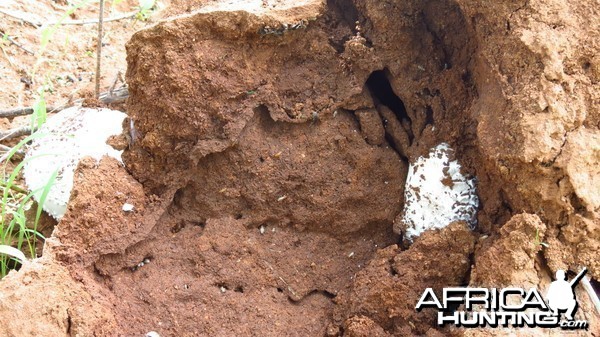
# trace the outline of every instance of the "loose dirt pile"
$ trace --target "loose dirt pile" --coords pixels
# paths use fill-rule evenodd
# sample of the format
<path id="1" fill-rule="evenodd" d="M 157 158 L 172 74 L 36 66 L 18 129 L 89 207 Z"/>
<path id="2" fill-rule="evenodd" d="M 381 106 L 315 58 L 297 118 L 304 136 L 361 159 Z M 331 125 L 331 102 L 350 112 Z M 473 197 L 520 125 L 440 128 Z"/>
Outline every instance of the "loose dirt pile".
<path id="1" fill-rule="evenodd" d="M 96 60 L 96 44 L 97 32 L 95 24 L 50 27 L 49 42 L 44 45 L 41 38 L 43 29 L 35 27 L 32 23 L 45 24 L 59 21 L 69 10 L 72 1 L 3 0 L 0 4 L 0 11 L 14 15 L 0 14 L 0 30 L 23 48 L 19 48 L 7 41 L 3 41 L 0 59 L 0 76 L 3 86 L 0 92 L 0 110 L 24 106 L 31 106 L 35 101 L 40 87 L 46 85 L 45 99 L 49 107 L 58 107 L 93 91 Z M 124 45 L 133 33 L 150 24 L 130 19 L 105 22 L 104 28 L 101 87 L 106 88 L 113 84 L 119 72 L 124 73 L 126 69 Z M 109 19 L 128 13 L 134 12 L 138 1 L 130 0 L 106 3 L 105 19 Z M 66 21 L 93 20 L 98 18 L 97 6 L 90 3 L 62 19 Z M 17 19 L 21 17 L 30 23 Z"/>
<path id="2" fill-rule="evenodd" d="M 44 259 L 6 277 L 0 314 L 18 307 L 36 317 L 36 326 L 15 318 L 0 326 L 1 335 L 37 335 L 56 330 L 55 336 L 141 336 L 152 330 L 164 336 L 231 335 L 326 335 L 335 336 L 478 335 L 503 336 L 512 332 L 504 330 L 467 331 L 434 327 L 434 311 L 414 312 L 414 307 L 423 289 L 462 285 L 498 287 L 509 285 L 546 289 L 555 270 L 588 268 L 592 277 L 600 279 L 598 252 L 600 241 L 600 138 L 598 33 L 600 29 L 599 5 L 590 2 L 530 1 L 525 3 L 466 1 L 305 1 L 267 1 L 213 2 L 199 10 L 136 33 L 127 46 L 129 92 L 125 169 L 114 161 L 84 162 L 76 173 L 76 185 L 68 211 L 48 243 Z M 427 232 L 410 246 L 391 230 L 402 206 L 408 163 L 443 141 L 451 144 L 466 172 L 477 177 L 481 207 L 475 232 L 459 221 L 442 230 Z M 589 333 L 598 334 L 600 321 L 586 294 L 580 291 L 578 318 L 590 321 Z M 31 299 L 59 286 L 71 291 L 42 310 Z M 532 335 L 561 335 L 557 329 L 520 331 Z M 124 202 L 136 206 L 133 213 L 122 212 Z M 29 296 L 18 297 L 26 279 Z"/>

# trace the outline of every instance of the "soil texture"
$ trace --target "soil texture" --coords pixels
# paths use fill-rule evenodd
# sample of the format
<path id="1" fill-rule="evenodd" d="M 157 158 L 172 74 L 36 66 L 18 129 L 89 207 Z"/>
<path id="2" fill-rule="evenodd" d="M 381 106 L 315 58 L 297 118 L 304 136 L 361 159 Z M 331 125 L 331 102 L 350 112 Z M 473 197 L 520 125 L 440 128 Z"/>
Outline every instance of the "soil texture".
<path id="1" fill-rule="evenodd" d="M 434 312 L 413 310 L 425 287 L 440 290 L 449 286 L 536 287 L 545 293 L 557 268 L 577 273 L 584 265 L 593 279 L 600 279 L 600 86 L 600 5 L 593 1 L 530 0 L 526 2 L 461 0 L 433 1 L 314 0 L 294 1 L 209 1 L 202 4 L 183 0 L 166 7 L 161 21 L 134 34 L 127 44 L 127 80 L 130 95 L 127 104 L 125 166 L 111 159 L 81 162 L 67 213 L 47 242 L 42 259 L 31 262 L 2 281 L 0 317 L 14 317 L 15 312 L 31 312 L 35 325 L 15 318 L 0 326 L 2 336 L 113 336 L 142 336 L 153 330 L 164 336 L 414 336 L 507 336 L 512 335 L 561 336 L 562 330 L 460 329 L 436 326 Z M 443 141 L 451 145 L 466 174 L 476 177 L 480 206 L 475 231 L 460 221 L 424 234 L 410 244 L 393 232 L 394 220 L 402 210 L 408 164 Z M 596 312 L 587 293 L 578 288 L 579 309 L 576 318 L 588 320 L 590 329 L 572 335 L 600 336 L 600 313 Z M 135 206 L 131 212 L 122 210 L 125 202 Z"/>

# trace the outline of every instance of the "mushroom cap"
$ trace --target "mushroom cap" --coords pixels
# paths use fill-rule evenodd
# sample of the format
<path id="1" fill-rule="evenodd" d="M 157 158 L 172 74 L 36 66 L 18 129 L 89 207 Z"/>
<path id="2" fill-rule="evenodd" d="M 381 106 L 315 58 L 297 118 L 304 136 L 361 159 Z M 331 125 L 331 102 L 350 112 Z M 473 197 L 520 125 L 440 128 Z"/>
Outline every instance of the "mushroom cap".
<path id="1" fill-rule="evenodd" d="M 106 144 L 108 137 L 122 134 L 122 124 L 126 114 L 117 110 L 77 107 L 72 107 L 61 111 L 49 118 L 47 122 L 37 131 L 38 135 L 27 148 L 23 173 L 26 184 L 33 193 L 34 199 L 39 202 L 45 188 L 56 171 L 57 175 L 43 205 L 44 210 L 59 221 L 66 211 L 73 184 L 74 172 L 80 160 L 84 157 L 91 157 L 98 161 L 105 155 L 112 157 L 121 162 L 121 152 Z"/>
<path id="2" fill-rule="evenodd" d="M 476 188 L 476 179 L 464 176 L 461 172 L 461 166 L 457 160 L 453 160 L 454 150 L 446 143 L 441 143 L 430 150 L 428 156 L 421 156 L 415 162 L 410 164 L 407 177 L 405 191 L 405 202 L 402 220 L 405 230 L 404 236 L 409 240 L 421 235 L 425 230 L 442 228 L 456 221 L 466 221 L 473 230 L 477 221 L 476 217 L 479 204 Z"/>

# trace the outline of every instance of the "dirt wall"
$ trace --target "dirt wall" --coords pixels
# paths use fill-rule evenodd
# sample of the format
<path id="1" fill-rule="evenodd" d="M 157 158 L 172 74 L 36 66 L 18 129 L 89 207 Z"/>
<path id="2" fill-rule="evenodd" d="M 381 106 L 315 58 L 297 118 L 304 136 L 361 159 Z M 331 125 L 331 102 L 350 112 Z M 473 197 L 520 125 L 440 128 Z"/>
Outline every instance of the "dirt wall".
<path id="1" fill-rule="evenodd" d="M 512 331 L 435 329 L 432 312 L 413 312 L 421 289 L 470 285 L 547 287 L 556 268 L 577 271 L 584 265 L 599 279 L 599 176 L 598 51 L 598 5 L 592 2 L 530 1 L 525 2 L 441 1 L 307 1 L 269 1 L 211 2 L 208 6 L 136 33 L 127 46 L 129 96 L 125 169 L 111 163 L 83 166 L 69 210 L 53 235 L 62 243 L 49 252 L 88 293 L 98 294 L 105 314 L 113 320 L 103 328 L 125 335 L 142 335 L 151 330 L 167 336 L 218 335 L 399 335 L 507 335 Z M 460 223 L 423 235 L 410 246 L 392 232 L 394 218 L 401 210 L 408 163 L 442 141 L 450 143 L 466 173 L 477 177 L 481 207 L 474 233 Z M 579 317 L 589 320 L 592 334 L 598 332 L 598 315 L 583 292 Z M 135 201 L 136 212 L 124 215 L 121 206 L 128 200 Z"/>

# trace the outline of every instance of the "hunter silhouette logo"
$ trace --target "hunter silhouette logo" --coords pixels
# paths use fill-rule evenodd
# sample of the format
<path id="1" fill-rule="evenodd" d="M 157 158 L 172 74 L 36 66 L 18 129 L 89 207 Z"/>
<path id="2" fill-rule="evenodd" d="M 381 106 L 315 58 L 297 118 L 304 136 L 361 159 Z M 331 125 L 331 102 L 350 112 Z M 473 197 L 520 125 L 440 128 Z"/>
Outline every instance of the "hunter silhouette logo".
<path id="1" fill-rule="evenodd" d="M 461 287 L 443 288 L 442 296 L 440 301 L 431 287 L 424 291 L 415 307 L 417 311 L 427 308 L 434 308 L 438 310 L 437 322 L 438 326 L 452 324 L 458 327 L 535 327 L 571 329 L 588 329 L 588 321 L 573 320 L 578 305 L 574 289 L 588 271 L 584 268 L 569 282 L 567 281 L 565 271 L 559 269 L 556 273 L 556 280 L 551 283 L 545 299 L 536 288 L 526 289 L 514 287 L 500 289 L 494 288 L 481 288 Z M 566 320 L 561 320 L 561 312 L 565 312 Z"/>
<path id="2" fill-rule="evenodd" d="M 560 315 L 560 311 L 566 310 L 566 318 L 571 321 L 573 320 L 573 316 L 578 306 L 575 295 L 574 289 L 581 279 L 586 274 L 587 270 L 585 267 L 571 282 L 567 282 L 564 270 L 557 270 L 556 275 L 556 280 L 552 282 L 547 294 L 548 305 L 554 314 L 555 315 Z"/>

